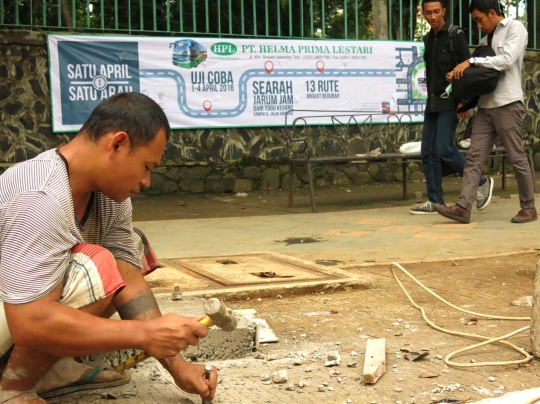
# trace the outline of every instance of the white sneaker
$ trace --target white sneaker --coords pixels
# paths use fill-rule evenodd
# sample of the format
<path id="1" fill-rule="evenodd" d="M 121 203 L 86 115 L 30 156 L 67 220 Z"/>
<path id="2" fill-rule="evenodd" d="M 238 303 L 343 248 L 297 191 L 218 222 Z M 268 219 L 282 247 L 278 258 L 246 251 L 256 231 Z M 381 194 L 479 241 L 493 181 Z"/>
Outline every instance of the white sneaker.
<path id="1" fill-rule="evenodd" d="M 433 214 L 437 214 L 433 206 L 434 204 L 428 200 L 424 203 L 418 206 L 416 206 L 410 209 L 410 213 L 414 215 L 422 215 Z"/>

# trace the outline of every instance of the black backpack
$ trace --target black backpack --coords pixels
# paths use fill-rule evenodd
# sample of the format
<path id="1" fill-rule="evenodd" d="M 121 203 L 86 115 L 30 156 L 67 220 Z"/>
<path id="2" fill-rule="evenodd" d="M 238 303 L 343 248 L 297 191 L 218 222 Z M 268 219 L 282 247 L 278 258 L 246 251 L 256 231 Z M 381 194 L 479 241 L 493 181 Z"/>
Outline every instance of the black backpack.
<path id="1" fill-rule="evenodd" d="M 448 39 L 447 43 L 450 49 L 450 53 L 456 67 L 460 63 L 457 52 L 457 36 L 459 32 L 463 32 L 459 26 L 455 25 L 450 25 L 448 31 Z M 429 32 L 423 36 L 424 46 L 427 46 L 427 41 Z"/>
<path id="2" fill-rule="evenodd" d="M 476 66 L 472 66 L 465 70 L 462 78 L 458 80 L 453 80 L 452 85 L 452 90 L 456 98 L 465 105 L 457 111 L 462 112 L 475 107 L 478 102 L 480 96 L 488 94 L 492 92 L 496 89 L 500 75 L 500 71 L 488 68 Z M 473 57 L 482 57 L 497 56 L 491 47 L 487 45 L 477 46 L 473 53 Z"/>

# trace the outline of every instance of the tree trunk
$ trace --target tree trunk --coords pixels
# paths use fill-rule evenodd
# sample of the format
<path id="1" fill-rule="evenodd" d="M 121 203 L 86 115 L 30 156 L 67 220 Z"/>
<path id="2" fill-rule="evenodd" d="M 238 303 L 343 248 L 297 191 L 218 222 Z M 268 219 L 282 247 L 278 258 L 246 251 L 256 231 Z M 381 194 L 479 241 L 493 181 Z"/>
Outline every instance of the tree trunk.
<path id="1" fill-rule="evenodd" d="M 71 12 L 68 2 L 68 0 L 62 0 L 61 3 L 61 10 L 64 22 L 65 27 L 69 28 L 73 28 L 73 23 L 72 19 Z"/>
<path id="2" fill-rule="evenodd" d="M 388 39 L 388 15 L 387 0 L 372 0 L 372 9 L 374 32 L 374 39 Z"/>

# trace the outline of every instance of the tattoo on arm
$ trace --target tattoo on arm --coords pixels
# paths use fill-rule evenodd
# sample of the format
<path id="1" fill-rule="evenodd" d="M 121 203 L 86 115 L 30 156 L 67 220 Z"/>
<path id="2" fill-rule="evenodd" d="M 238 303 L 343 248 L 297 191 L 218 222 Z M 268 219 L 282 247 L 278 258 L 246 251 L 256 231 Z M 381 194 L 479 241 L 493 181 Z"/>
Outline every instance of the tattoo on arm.
<path id="1" fill-rule="evenodd" d="M 127 302 L 118 307 L 117 310 L 122 319 L 128 319 L 147 320 L 160 317 L 161 313 L 158 305 L 152 292 L 150 291 L 141 291 Z"/>

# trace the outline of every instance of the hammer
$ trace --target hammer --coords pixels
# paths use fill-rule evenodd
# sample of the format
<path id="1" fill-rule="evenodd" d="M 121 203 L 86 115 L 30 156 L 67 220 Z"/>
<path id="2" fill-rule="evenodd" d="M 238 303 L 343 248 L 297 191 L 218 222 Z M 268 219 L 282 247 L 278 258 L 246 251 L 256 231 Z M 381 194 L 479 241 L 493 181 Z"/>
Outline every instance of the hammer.
<path id="1" fill-rule="evenodd" d="M 212 298 L 205 301 L 204 306 L 203 305 L 206 317 L 200 320 L 200 323 L 205 325 L 209 328 L 215 325 L 228 332 L 233 331 L 237 326 L 237 321 L 233 314 L 231 309 L 226 307 L 218 298 Z M 111 369 L 121 373 L 125 370 L 130 368 L 148 358 L 148 356 L 144 351 L 138 354 L 129 358 L 125 361 L 115 366 L 111 367 Z"/>
<path id="2" fill-rule="evenodd" d="M 206 317 L 199 321 L 205 325 L 209 328 L 215 325 L 219 327 L 225 331 L 230 332 L 237 328 L 237 320 L 233 315 L 231 309 L 226 307 L 219 299 L 215 298 L 211 298 L 206 300 L 203 307 L 206 315 Z"/>

